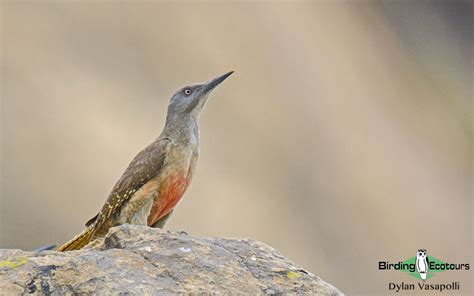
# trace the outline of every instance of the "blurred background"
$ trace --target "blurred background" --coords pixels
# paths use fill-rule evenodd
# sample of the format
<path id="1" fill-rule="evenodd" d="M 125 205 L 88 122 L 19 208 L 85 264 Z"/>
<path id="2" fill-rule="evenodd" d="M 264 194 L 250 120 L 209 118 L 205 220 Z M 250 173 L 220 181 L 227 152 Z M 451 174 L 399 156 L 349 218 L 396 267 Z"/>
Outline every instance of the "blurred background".
<path id="1" fill-rule="evenodd" d="M 2 1 L 1 8 L 1 169 L 0 247 L 30 250 L 47 244 L 64 242 L 83 229 L 84 222 L 97 213 L 111 189 L 133 156 L 161 133 L 169 97 L 180 85 L 204 81 L 233 69 L 237 72 L 215 90 L 201 119 L 201 156 L 195 179 L 166 227 L 171 230 L 184 230 L 195 236 L 250 237 L 264 242 L 350 295 L 387 295 L 389 282 L 416 283 L 408 275 L 395 271 L 378 271 L 378 260 L 396 262 L 415 256 L 417 248 L 428 248 L 428 254 L 452 263 L 472 263 L 471 129 L 472 67 L 472 5 L 467 1 L 411 1 L 203 2 L 15 1 Z M 452 271 L 437 275 L 432 282 L 461 281 L 461 294 L 472 294 L 472 273 Z"/>

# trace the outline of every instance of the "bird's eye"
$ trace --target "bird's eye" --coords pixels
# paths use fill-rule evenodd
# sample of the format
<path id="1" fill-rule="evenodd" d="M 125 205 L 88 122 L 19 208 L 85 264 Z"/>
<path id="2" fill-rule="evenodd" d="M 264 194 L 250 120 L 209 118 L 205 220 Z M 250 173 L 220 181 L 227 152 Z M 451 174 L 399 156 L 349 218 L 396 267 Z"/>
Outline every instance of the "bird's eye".
<path id="1" fill-rule="evenodd" d="M 191 94 L 191 90 L 187 88 L 187 89 L 184 90 L 184 94 L 186 95 L 190 95 Z"/>

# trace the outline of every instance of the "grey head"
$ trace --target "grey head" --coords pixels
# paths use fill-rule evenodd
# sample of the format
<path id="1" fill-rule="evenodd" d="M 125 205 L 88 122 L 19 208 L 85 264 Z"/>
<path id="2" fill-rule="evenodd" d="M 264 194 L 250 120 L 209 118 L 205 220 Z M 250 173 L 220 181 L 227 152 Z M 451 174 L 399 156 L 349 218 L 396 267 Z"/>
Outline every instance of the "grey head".
<path id="1" fill-rule="evenodd" d="M 198 120 L 202 110 L 203 110 L 207 101 L 209 95 L 212 91 L 214 89 L 234 72 L 231 71 L 207 82 L 191 84 L 183 87 L 176 91 L 171 98 L 168 107 L 167 124 L 172 124 L 177 122 L 175 121 L 185 121 L 188 119 Z"/>

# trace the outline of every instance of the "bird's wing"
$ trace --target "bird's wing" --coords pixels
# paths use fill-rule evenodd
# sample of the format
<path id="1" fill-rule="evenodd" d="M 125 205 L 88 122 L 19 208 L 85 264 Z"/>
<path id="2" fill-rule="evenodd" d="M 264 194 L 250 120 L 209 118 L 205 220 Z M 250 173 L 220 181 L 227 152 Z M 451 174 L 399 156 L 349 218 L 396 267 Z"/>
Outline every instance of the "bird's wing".
<path id="1" fill-rule="evenodd" d="M 88 221 L 85 225 L 90 225 L 94 224 L 94 228 L 97 229 L 101 227 L 111 216 L 121 209 L 122 204 L 132 197 L 134 193 L 155 176 L 162 166 L 170 145 L 171 141 L 169 138 L 159 138 L 144 149 L 133 159 L 121 177 L 113 188 L 100 212 L 93 218 Z"/>
<path id="2" fill-rule="evenodd" d="M 99 214 L 96 214 L 93 218 L 89 219 L 85 224 L 86 228 L 87 227 L 93 224 L 97 218 Z"/>

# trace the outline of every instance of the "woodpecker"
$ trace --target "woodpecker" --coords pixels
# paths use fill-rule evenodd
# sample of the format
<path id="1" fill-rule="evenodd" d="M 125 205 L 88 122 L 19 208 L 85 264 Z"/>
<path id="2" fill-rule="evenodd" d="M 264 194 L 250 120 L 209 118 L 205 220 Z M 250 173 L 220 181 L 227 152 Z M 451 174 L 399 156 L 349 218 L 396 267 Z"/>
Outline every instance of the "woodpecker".
<path id="1" fill-rule="evenodd" d="M 169 102 L 164 129 L 158 138 L 136 155 L 115 185 L 106 200 L 100 212 L 86 223 L 86 227 L 82 232 L 60 247 L 57 251 L 67 251 L 80 249 L 98 238 L 105 236 L 110 228 L 125 223 L 161 228 L 163 227 L 190 184 L 195 171 L 199 155 L 199 119 L 212 90 L 233 73 L 231 71 L 208 82 L 192 84 L 181 88 L 174 93 Z"/>

